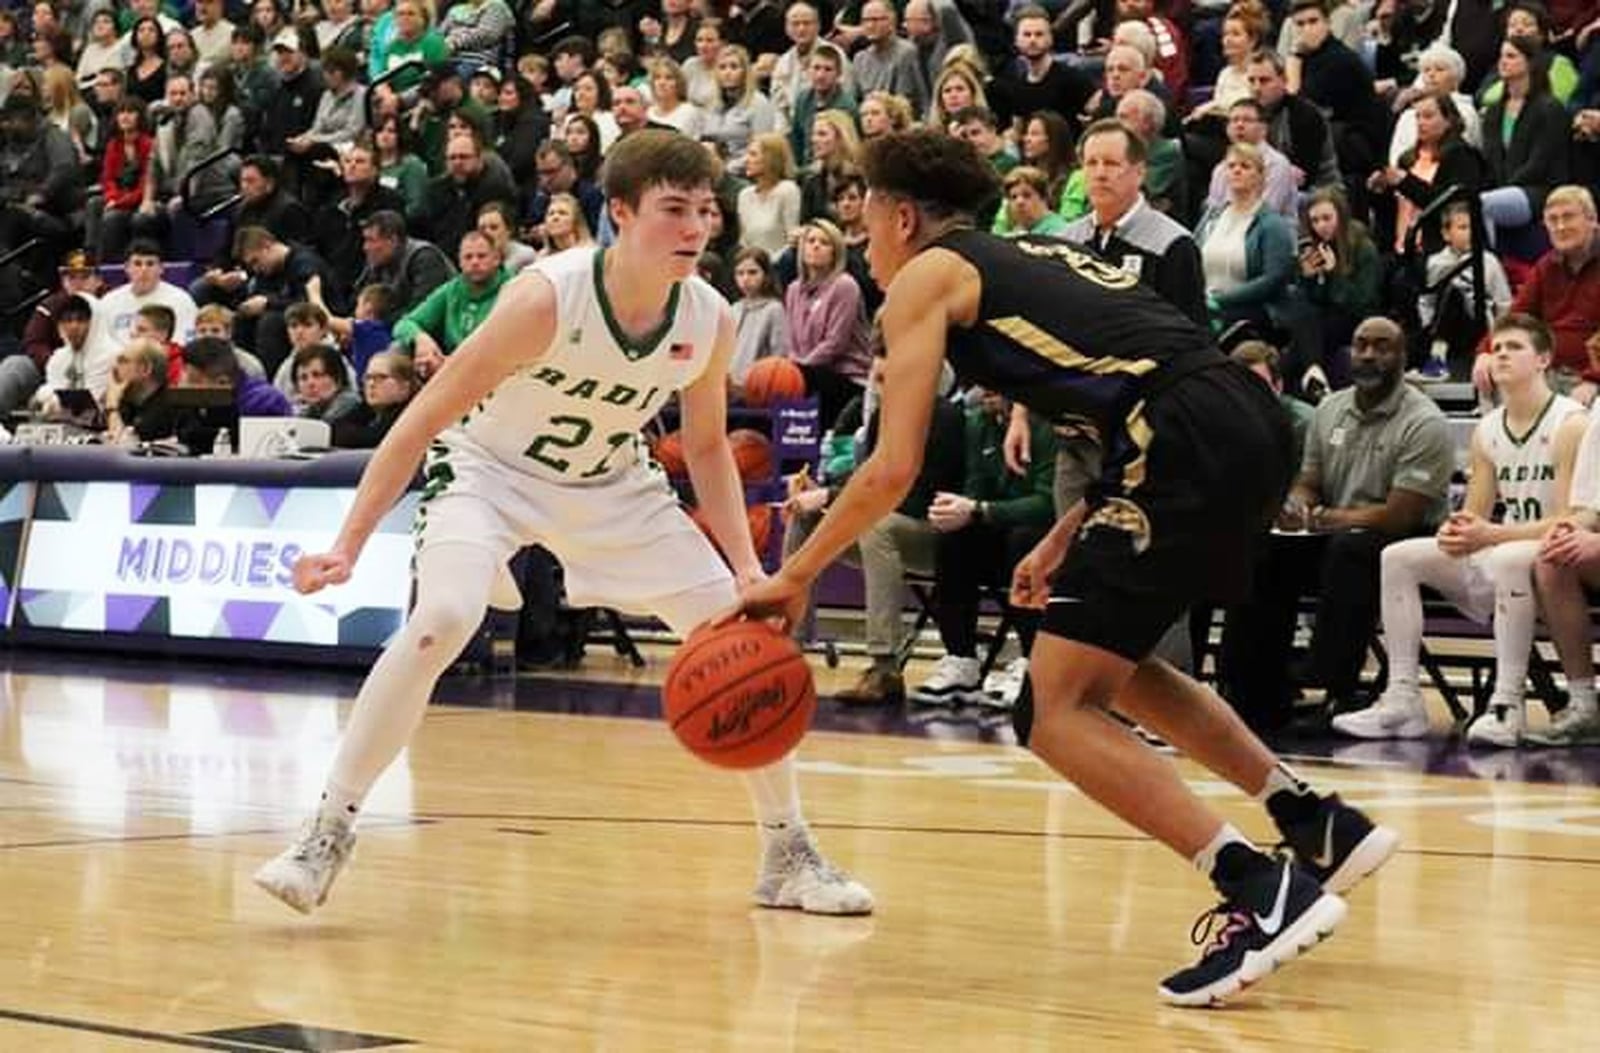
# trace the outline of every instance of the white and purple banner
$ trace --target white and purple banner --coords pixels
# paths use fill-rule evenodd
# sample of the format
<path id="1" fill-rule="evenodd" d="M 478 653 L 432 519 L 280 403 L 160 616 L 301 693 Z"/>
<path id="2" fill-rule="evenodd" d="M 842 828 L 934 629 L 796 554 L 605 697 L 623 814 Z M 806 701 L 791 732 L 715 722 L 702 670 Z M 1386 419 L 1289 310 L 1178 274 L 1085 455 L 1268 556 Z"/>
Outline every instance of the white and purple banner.
<path id="1" fill-rule="evenodd" d="M 29 482 L 0 482 L 0 630 L 9 624 L 22 541 L 26 526 L 33 492 L 33 484 Z"/>
<path id="2" fill-rule="evenodd" d="M 300 554 L 325 550 L 332 543 L 354 496 L 353 488 L 162 484 L 130 482 L 40 482 L 16 594 L 16 628 L 75 630 L 374 648 L 382 646 L 403 622 L 410 590 L 411 520 L 418 495 L 409 493 L 374 532 L 349 583 L 307 598 L 293 592 L 291 568 Z"/>

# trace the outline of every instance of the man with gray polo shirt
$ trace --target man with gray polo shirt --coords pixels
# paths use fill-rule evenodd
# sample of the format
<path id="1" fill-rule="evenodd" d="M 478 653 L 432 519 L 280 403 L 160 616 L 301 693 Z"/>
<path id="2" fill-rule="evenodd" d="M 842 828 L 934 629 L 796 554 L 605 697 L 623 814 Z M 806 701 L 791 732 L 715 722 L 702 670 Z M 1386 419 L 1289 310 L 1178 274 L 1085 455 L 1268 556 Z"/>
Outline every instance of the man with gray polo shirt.
<path id="1" fill-rule="evenodd" d="M 1317 596 L 1315 628 L 1305 682 L 1325 688 L 1328 709 L 1349 708 L 1378 618 L 1380 552 L 1389 542 L 1433 530 L 1446 514 L 1448 487 L 1455 457 L 1445 415 L 1431 399 L 1402 381 L 1406 349 L 1402 329 L 1388 318 L 1369 317 L 1355 331 L 1351 368 L 1353 386 L 1326 397 L 1313 415 L 1301 468 L 1255 577 L 1256 593 L 1247 603 L 1228 610 L 1217 671 L 1223 694 L 1252 728 L 1265 732 L 1285 726 L 1291 714 L 1290 656 L 1300 596 Z"/>
<path id="2" fill-rule="evenodd" d="M 1189 232 L 1174 220 L 1150 207 L 1141 190 L 1145 176 L 1145 145 L 1130 129 L 1113 118 L 1095 122 L 1083 135 L 1080 149 L 1091 212 L 1069 224 L 1061 237 L 1092 252 L 1101 259 L 1131 275 L 1170 302 L 1202 328 L 1209 326 L 1200 253 Z M 1058 512 L 1071 507 L 1100 474 L 1098 437 L 1058 431 L 1055 497 Z M 1014 408 L 1004 447 L 1005 457 L 1014 474 L 1025 474 L 1029 455 L 1027 410 L 1019 404 Z"/>

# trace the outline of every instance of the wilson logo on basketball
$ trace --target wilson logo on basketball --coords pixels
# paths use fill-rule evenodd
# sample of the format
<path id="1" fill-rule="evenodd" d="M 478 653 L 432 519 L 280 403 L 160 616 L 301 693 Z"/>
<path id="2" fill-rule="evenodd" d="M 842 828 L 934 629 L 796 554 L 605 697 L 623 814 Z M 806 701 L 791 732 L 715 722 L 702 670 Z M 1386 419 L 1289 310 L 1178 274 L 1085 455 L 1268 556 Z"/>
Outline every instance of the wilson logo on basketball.
<path id="1" fill-rule="evenodd" d="M 787 693 L 782 682 L 774 682 L 749 692 L 729 701 L 722 710 L 713 714 L 705 736 L 708 741 L 715 743 L 732 736 L 744 735 L 750 731 L 753 719 L 760 711 L 768 709 L 781 710 L 787 702 Z"/>
<path id="2" fill-rule="evenodd" d="M 761 645 L 757 640 L 746 639 L 733 641 L 730 646 L 724 647 L 700 662 L 694 664 L 680 674 L 684 689 L 693 690 L 703 683 L 717 678 L 730 667 L 742 660 L 759 657 L 762 650 Z"/>
<path id="3" fill-rule="evenodd" d="M 764 622 L 743 620 L 695 631 L 674 656 L 663 685 L 663 715 L 680 742 L 701 759 L 724 768 L 749 769 L 767 766 L 791 752 L 806 732 L 815 710 L 816 694 L 809 667 L 796 642 Z"/>

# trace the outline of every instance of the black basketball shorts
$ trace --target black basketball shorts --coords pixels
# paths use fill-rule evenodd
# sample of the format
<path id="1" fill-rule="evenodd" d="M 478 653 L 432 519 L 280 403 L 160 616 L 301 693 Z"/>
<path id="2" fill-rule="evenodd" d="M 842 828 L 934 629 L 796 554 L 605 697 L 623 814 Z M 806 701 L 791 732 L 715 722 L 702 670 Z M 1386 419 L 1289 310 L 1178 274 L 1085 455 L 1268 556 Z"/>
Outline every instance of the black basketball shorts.
<path id="1" fill-rule="evenodd" d="M 1254 552 L 1282 501 L 1292 478 L 1292 434 L 1288 416 L 1267 384 L 1243 367 L 1223 359 L 1180 377 L 1151 396 L 1130 416 L 1124 448 L 1111 450 L 1086 520 L 1054 580 L 1042 630 L 1140 662 L 1184 611 L 1199 603 L 1229 604 L 1249 596 Z"/>

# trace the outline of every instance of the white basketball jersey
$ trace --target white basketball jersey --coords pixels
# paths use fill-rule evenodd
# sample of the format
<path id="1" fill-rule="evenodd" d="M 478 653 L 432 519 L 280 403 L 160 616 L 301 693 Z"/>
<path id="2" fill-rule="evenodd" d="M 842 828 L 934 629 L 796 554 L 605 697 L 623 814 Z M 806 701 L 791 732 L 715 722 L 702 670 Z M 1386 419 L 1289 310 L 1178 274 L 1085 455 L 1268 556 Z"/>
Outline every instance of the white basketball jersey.
<path id="1" fill-rule="evenodd" d="M 600 278 L 604 249 L 575 248 L 537 262 L 528 270 L 543 275 L 555 288 L 557 323 L 552 345 L 540 361 L 520 370 L 499 384 L 468 416 L 441 436 L 446 445 L 475 447 L 528 474 L 562 484 L 583 485 L 612 478 L 638 460 L 638 433 L 674 392 L 698 380 L 710 360 L 721 320 L 730 308 L 719 292 L 697 276 L 675 285 L 661 327 L 642 340 L 630 340 L 615 321 Z"/>
<path id="2" fill-rule="evenodd" d="M 1584 407 L 1571 397 L 1554 394 L 1532 427 L 1522 436 L 1513 435 L 1508 428 L 1504 406 L 1494 409 L 1477 427 L 1477 442 L 1494 464 L 1497 500 L 1504 505 L 1504 522 L 1531 522 L 1553 513 L 1563 504 L 1556 492 L 1555 434 L 1563 421 L 1573 413 L 1584 413 Z"/>

